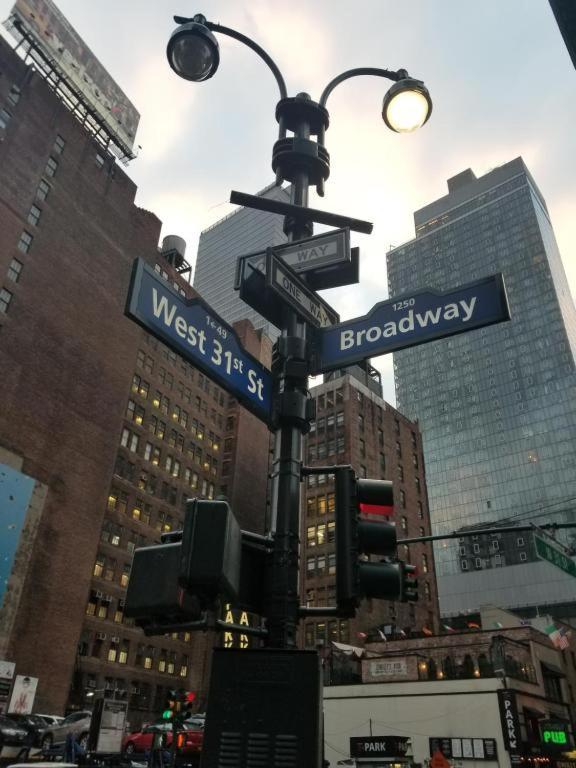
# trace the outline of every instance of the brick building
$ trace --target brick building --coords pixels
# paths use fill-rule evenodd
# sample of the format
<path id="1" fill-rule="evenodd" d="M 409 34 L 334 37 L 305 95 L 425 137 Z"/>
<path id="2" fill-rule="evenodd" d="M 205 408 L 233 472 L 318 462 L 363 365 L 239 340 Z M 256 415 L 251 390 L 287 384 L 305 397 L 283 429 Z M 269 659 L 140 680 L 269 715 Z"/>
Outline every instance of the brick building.
<path id="1" fill-rule="evenodd" d="M 340 375 L 331 375 L 324 383 L 310 389 L 317 406 L 317 420 L 307 438 L 305 461 L 311 466 L 351 464 L 359 477 L 393 480 L 394 486 L 394 518 L 398 539 L 430 535 L 430 528 L 421 435 L 416 423 L 410 421 L 382 399 L 378 375 L 369 365 L 367 371 L 356 367 Z M 303 620 L 303 647 L 315 647 L 331 642 L 358 643 L 358 639 L 381 631 L 391 637 L 402 632 L 408 635 L 421 632 L 424 627 L 434 632 L 438 626 L 438 609 L 433 550 L 429 543 L 399 546 L 399 558 L 418 566 L 419 601 L 414 604 L 375 600 L 365 600 L 354 619 L 308 618 Z M 302 597 L 309 607 L 333 605 L 335 601 L 335 553 L 334 488 L 332 476 L 319 474 L 308 476 L 302 515 L 301 584 Z"/>
<path id="2" fill-rule="evenodd" d="M 23 503 L 22 516 L 0 599 L 0 658 L 16 662 L 16 673 L 40 678 L 34 710 L 61 714 L 67 709 L 87 706 L 87 694 L 104 689 L 129 699 L 131 724 L 147 720 L 163 706 L 165 689 L 175 685 L 205 691 L 210 635 L 147 638 L 123 616 L 123 598 L 134 547 L 159 540 L 160 533 L 180 526 L 186 497 L 227 493 L 244 528 L 263 531 L 268 463 L 268 429 L 204 376 L 123 316 L 133 258 L 139 255 L 188 296 L 195 295 L 170 259 L 157 252 L 161 224 L 155 215 L 134 205 L 136 187 L 99 140 L 88 132 L 39 71 L 0 41 L 0 392 L 0 482 L 11 477 L 29 480 L 32 490 Z M 244 347 L 269 366 L 271 342 L 244 322 L 237 327 Z M 237 443 L 239 433 L 250 434 L 250 442 Z"/>

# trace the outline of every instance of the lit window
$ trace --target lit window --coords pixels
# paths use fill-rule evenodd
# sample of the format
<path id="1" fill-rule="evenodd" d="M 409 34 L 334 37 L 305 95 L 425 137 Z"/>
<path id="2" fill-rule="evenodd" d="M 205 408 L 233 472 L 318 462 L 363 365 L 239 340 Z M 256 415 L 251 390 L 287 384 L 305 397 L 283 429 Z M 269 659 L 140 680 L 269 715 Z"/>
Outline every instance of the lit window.
<path id="1" fill-rule="evenodd" d="M 422 572 L 427 573 L 429 569 L 428 562 L 428 558 L 426 554 L 422 554 Z"/>
<path id="2" fill-rule="evenodd" d="M 49 157 L 46 165 L 45 172 L 48 177 L 55 177 L 58 167 L 58 161 L 53 158 L 54 157 Z"/>
<path id="3" fill-rule="evenodd" d="M 98 557 L 95 562 L 95 564 L 93 574 L 96 577 L 101 577 L 104 569 L 104 558 L 102 557 Z"/>
<path id="4" fill-rule="evenodd" d="M 46 181 L 41 179 L 38 186 L 36 194 L 37 198 L 41 200 L 46 200 L 51 189 L 50 185 Z"/>
<path id="5" fill-rule="evenodd" d="M 21 235 L 17 246 L 20 251 L 27 254 L 30 250 L 31 245 L 33 240 L 33 236 L 31 234 L 24 230 Z"/>
<path id="6" fill-rule="evenodd" d="M 14 258 L 13 258 L 8 269 L 7 275 L 9 279 L 16 283 L 19 281 L 22 272 L 23 266 L 22 262 Z"/>
<path id="7" fill-rule="evenodd" d="M 7 313 L 10 304 L 13 296 L 11 292 L 3 288 L 0 291 L 0 313 Z"/>

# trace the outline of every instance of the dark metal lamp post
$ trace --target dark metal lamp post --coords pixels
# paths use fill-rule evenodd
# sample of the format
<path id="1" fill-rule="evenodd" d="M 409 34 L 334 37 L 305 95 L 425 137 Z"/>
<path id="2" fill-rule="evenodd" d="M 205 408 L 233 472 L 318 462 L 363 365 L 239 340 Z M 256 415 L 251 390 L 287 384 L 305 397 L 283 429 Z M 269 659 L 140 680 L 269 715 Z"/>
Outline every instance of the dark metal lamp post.
<path id="1" fill-rule="evenodd" d="M 382 115 L 387 127 L 396 132 L 411 132 L 424 124 L 431 114 L 432 102 L 424 83 L 409 76 L 406 70 L 391 71 L 377 68 L 361 68 L 348 70 L 332 80 L 325 88 L 317 104 L 306 92 L 290 98 L 282 75 L 274 61 L 258 44 L 239 32 L 212 22 L 199 14 L 192 18 L 174 17 L 179 26 L 168 41 L 167 54 L 171 68 L 184 79 L 201 82 L 213 76 L 219 65 L 219 51 L 214 32 L 229 36 L 248 46 L 262 58 L 274 75 L 280 91 L 280 99 L 276 108 L 276 118 L 279 124 L 279 136 L 273 147 L 272 164 L 278 186 L 284 181 L 291 182 L 291 204 L 307 208 L 309 186 L 315 186 L 319 195 L 324 194 L 324 183 L 330 173 L 330 158 L 324 143 L 325 132 L 330 123 L 326 103 L 329 95 L 338 84 L 355 76 L 366 75 L 381 77 L 394 81 L 384 99 Z M 275 443 L 272 500 L 272 530 L 274 547 L 266 615 L 268 632 L 267 643 L 270 648 L 295 648 L 298 621 L 301 616 L 317 614 L 320 609 L 309 609 L 299 604 L 298 587 L 299 520 L 300 516 L 300 487 L 302 476 L 302 442 L 314 415 L 311 411 L 308 389 L 308 354 L 305 322 L 287 305 L 285 309 L 281 337 L 276 345 L 273 366 L 276 400 L 275 427 Z M 290 240 L 297 240 L 312 235 L 312 220 L 303 215 L 285 217 L 284 230 Z M 324 608 L 323 615 L 340 615 L 337 608 Z"/>

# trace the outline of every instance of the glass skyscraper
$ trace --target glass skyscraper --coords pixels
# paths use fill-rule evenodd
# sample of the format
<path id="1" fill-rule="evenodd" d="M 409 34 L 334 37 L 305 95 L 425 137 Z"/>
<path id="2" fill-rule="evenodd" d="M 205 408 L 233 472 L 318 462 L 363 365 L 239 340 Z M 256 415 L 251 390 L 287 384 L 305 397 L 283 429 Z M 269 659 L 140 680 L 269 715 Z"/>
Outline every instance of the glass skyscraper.
<path id="1" fill-rule="evenodd" d="M 193 286 L 215 311 L 228 323 L 244 319 L 250 320 L 256 329 L 263 329 L 266 334 L 275 341 L 280 332 L 258 313 L 241 300 L 238 292 L 234 290 L 236 266 L 238 257 L 263 250 L 268 247 L 284 244 L 287 240 L 283 230 L 284 216 L 247 208 L 240 208 L 201 233 L 195 269 Z M 271 185 L 258 193 L 263 197 L 290 203 L 290 189 Z"/>
<path id="2" fill-rule="evenodd" d="M 444 291 L 502 271 L 511 307 L 511 321 L 395 353 L 394 364 L 398 408 L 411 419 L 418 419 L 423 435 L 431 516 L 435 533 L 447 533 L 469 526 L 483 527 L 504 521 L 516 524 L 575 521 L 576 517 L 576 314 L 544 199 L 520 157 L 478 178 L 469 169 L 448 180 L 448 194 L 415 213 L 416 238 L 387 253 L 390 297 L 429 287 Z M 575 615 L 576 581 L 554 566 L 536 559 L 530 532 L 516 535 L 498 535 L 441 542 L 437 547 L 438 580 L 442 615 L 453 615 L 489 603 L 517 609 L 555 604 L 558 614 Z M 568 541 L 570 535 L 558 534 L 558 540 Z"/>

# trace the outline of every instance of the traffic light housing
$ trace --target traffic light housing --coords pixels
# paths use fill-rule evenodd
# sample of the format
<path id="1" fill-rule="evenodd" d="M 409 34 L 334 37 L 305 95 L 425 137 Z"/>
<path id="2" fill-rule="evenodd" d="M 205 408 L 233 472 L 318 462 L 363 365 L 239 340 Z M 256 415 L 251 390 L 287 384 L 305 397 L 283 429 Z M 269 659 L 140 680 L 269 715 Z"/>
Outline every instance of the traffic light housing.
<path id="1" fill-rule="evenodd" d="M 393 507 L 393 485 L 390 481 L 370 479 L 357 479 L 352 467 L 340 467 L 335 473 L 336 531 L 336 582 L 337 604 L 343 615 L 353 615 L 362 597 L 397 600 L 402 598 L 402 584 L 403 564 L 397 561 L 397 541 L 395 524 L 388 522 L 363 519 L 360 514 L 391 514 Z M 376 555 L 383 559 L 377 562 L 363 558 L 363 556 Z"/>
<path id="2" fill-rule="evenodd" d="M 192 499 L 187 502 L 183 531 L 166 534 L 163 543 L 135 550 L 127 592 L 124 613 L 149 634 L 158 634 L 168 631 L 167 627 L 201 621 L 205 611 L 221 596 L 233 601 L 237 596 L 240 584 L 240 564 L 242 544 L 240 528 L 227 502 Z"/>
<path id="3" fill-rule="evenodd" d="M 401 590 L 399 600 L 402 602 L 418 602 L 418 587 L 417 570 L 416 566 L 404 562 L 400 562 L 401 580 Z"/>

